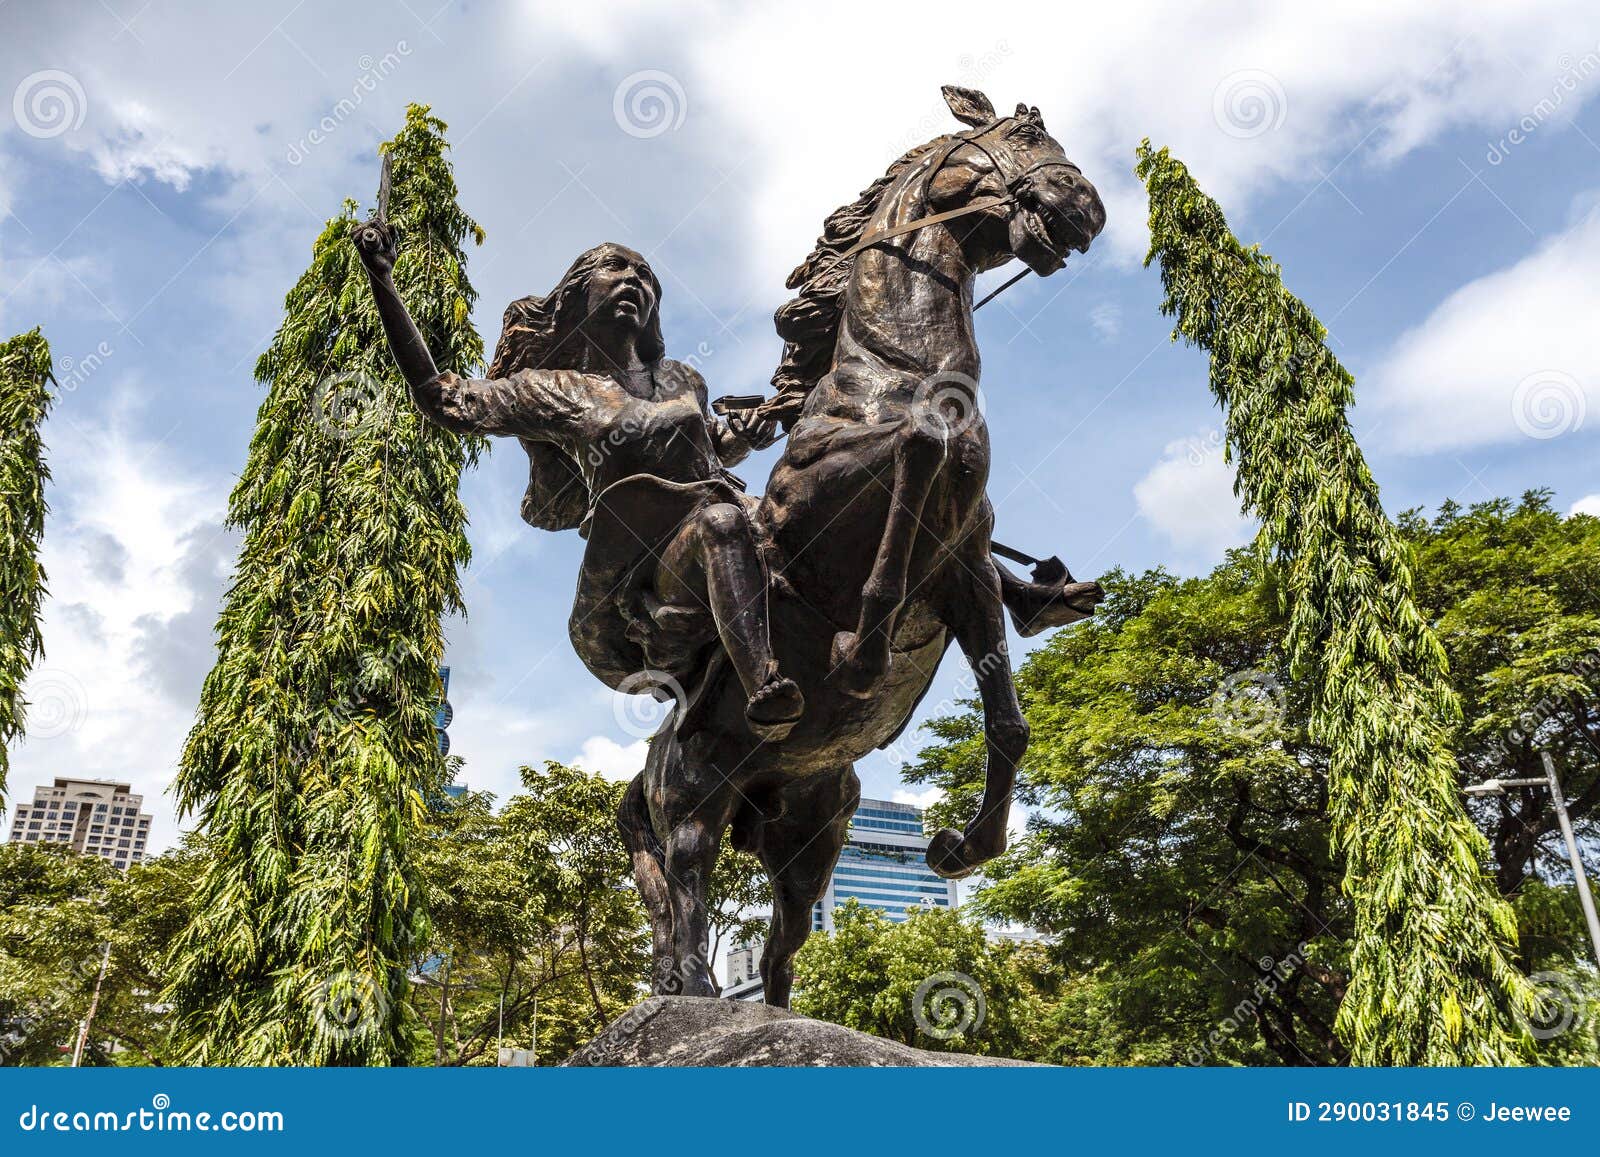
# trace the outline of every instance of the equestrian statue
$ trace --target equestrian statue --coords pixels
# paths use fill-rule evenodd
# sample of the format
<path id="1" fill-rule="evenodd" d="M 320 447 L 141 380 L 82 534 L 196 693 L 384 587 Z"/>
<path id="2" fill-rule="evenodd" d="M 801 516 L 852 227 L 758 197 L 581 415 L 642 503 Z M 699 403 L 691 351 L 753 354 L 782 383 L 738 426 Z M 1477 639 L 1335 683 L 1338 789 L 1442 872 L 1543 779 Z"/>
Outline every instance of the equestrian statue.
<path id="1" fill-rule="evenodd" d="M 963 831 L 941 830 L 931 838 L 927 863 L 943 877 L 962 877 L 1003 852 L 1014 773 L 1029 740 L 1007 657 L 1005 613 L 1024 635 L 1089 617 L 1102 595 L 1097 583 L 1077 581 L 1053 558 L 1022 579 L 994 557 L 1036 561 L 991 541 L 988 432 L 978 400 L 980 361 L 972 322 L 974 278 L 1015 258 L 1043 277 L 1089 246 L 1105 224 L 1099 194 L 1027 105 L 1000 117 L 982 93 L 949 85 L 943 96 L 964 129 L 911 149 L 854 201 L 829 215 L 816 247 L 786 283 L 796 294 L 775 315 L 785 347 L 770 396 L 710 399 L 702 376 L 666 355 L 659 318 L 661 286 L 643 255 L 611 243 L 581 254 L 551 293 L 513 302 L 485 380 L 439 371 L 394 287 L 395 238 L 382 213 L 354 232 L 394 357 L 422 414 L 453 432 L 517 437 L 530 460 L 522 516 L 541 530 L 577 529 L 587 542 L 568 630 L 578 656 L 609 687 L 674 700 L 618 816 L 653 929 L 655 993 L 713 996 L 705 890 L 724 839 L 758 857 L 772 883 L 773 913 L 761 965 L 767 1003 L 788 1006 L 795 954 L 810 933 L 810 910 L 824 893 L 860 795 L 853 763 L 903 732 L 953 640 L 977 677 L 988 754 L 981 805 Z M 751 496 L 729 467 L 782 436 L 788 437 L 763 496 Z"/>

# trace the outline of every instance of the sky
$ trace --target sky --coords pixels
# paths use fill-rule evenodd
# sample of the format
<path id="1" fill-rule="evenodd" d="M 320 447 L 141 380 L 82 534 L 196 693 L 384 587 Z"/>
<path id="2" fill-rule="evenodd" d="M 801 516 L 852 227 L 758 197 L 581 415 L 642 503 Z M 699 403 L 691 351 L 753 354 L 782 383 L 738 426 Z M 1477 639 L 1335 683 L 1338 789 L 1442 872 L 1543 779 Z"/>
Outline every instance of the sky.
<path id="1" fill-rule="evenodd" d="M 1592 2 L 1484 3 L 1005 5 L 752 5 L 271 0 L 225 5 L 136 0 L 0 0 L 0 335 L 44 327 L 62 389 L 45 431 L 53 478 L 43 558 L 50 581 L 29 734 L 12 749 L 13 799 L 60 773 L 127 780 L 145 794 L 158 850 L 180 831 L 168 789 L 214 649 L 212 630 L 239 540 L 222 522 L 265 389 L 251 376 L 321 226 L 348 196 L 370 206 L 378 183 L 377 144 L 399 129 L 407 102 L 426 102 L 447 122 L 461 203 L 488 233 L 467 269 L 481 297 L 473 319 L 491 346 L 506 302 L 550 287 L 578 251 L 610 239 L 642 251 L 660 275 L 669 354 L 698 364 L 715 394 L 762 392 L 780 353 L 770 316 L 828 212 L 852 198 L 906 148 L 957 127 L 938 94 L 946 82 L 984 90 L 1000 109 L 1030 103 L 1107 201 L 1109 224 L 1093 248 L 1047 281 L 1029 277 L 978 315 L 998 538 L 1095 578 L 1115 566 L 1202 574 L 1254 532 L 1239 511 L 1202 354 L 1171 342 L 1156 271 L 1144 268 L 1147 207 L 1131 166 L 1140 139 L 1170 146 L 1329 328 L 1331 348 L 1357 378 L 1354 424 L 1391 511 L 1550 489 L 1560 510 L 1600 510 L 1600 11 Z M 526 467 L 515 444 L 501 444 L 463 483 L 475 560 L 463 579 L 469 617 L 447 624 L 454 744 L 470 787 L 511 794 L 519 766 L 556 758 L 624 779 L 639 768 L 651 713 L 599 685 L 572 654 L 565 627 L 582 541 L 529 529 L 517 516 Z M 899 776 L 916 738 L 858 763 L 866 794 L 916 801 Z M 943 713 L 968 692 L 952 654 L 917 719 Z M 758 489 L 776 449 L 739 468 Z"/>

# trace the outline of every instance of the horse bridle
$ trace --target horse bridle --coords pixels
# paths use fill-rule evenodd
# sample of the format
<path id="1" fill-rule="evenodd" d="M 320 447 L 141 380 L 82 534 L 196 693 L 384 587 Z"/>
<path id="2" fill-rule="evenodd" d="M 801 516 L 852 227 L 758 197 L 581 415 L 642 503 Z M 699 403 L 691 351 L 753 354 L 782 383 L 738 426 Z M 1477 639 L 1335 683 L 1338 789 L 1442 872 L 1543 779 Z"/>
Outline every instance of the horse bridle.
<path id="1" fill-rule="evenodd" d="M 802 290 L 839 264 L 884 241 L 1015 201 L 1019 190 L 1034 173 L 1046 168 L 1059 167 L 1081 174 L 1081 170 L 1069 161 L 1045 159 L 1034 162 L 1006 182 L 1004 195 L 977 199 L 959 208 L 933 214 L 866 234 L 853 246 L 838 256 L 801 286 Z M 981 139 L 1010 123 L 1020 120 L 1019 116 L 1008 116 L 955 135 L 933 163 L 926 166 L 922 179 L 925 201 L 929 184 L 962 146 L 971 145 L 988 157 L 996 173 L 1004 177 L 1005 167 Z M 1026 268 L 974 305 L 974 312 L 1027 275 L 1031 271 Z"/>

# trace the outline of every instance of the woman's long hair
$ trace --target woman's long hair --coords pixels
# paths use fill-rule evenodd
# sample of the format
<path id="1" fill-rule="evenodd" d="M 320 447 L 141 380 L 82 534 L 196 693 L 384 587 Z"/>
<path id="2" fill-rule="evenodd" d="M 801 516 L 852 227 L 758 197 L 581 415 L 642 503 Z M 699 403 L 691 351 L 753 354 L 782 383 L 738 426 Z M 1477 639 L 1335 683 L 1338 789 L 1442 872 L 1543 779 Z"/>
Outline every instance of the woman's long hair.
<path id="1" fill-rule="evenodd" d="M 622 246 L 607 243 L 587 250 L 576 259 L 548 295 L 526 297 L 513 301 L 504 312 L 503 328 L 487 376 L 500 380 L 522 370 L 557 369 L 584 370 L 587 345 L 580 333 L 588 318 L 584 311 L 589 280 L 601 261 L 615 251 L 638 257 Z M 579 526 L 588 511 L 588 484 L 576 460 L 553 443 L 520 439 L 529 459 L 529 482 L 520 508 L 523 519 L 544 530 L 566 530 Z M 650 275 L 658 306 L 647 319 L 637 347 L 640 359 L 653 368 L 665 355 L 659 315 L 660 284 Z"/>

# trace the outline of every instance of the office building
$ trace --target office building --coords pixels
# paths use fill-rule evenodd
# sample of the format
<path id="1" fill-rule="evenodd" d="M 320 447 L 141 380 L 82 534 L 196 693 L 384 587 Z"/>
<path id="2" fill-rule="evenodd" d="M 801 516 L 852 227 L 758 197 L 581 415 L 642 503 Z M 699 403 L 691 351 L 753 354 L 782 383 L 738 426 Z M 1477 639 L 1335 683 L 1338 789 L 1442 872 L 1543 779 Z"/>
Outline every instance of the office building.
<path id="1" fill-rule="evenodd" d="M 958 896 L 956 882 L 939 877 L 924 861 L 929 839 L 924 835 L 922 810 L 913 805 L 862 798 L 852 820 L 848 841 L 842 850 L 823 898 L 813 909 L 813 931 L 832 931 L 834 909 L 851 899 L 884 912 L 890 921 L 901 922 L 917 907 L 955 908 Z"/>
<path id="2" fill-rule="evenodd" d="M 924 862 L 928 840 L 924 833 L 922 810 L 913 805 L 862 798 L 852 820 L 848 840 L 835 867 L 822 900 L 812 909 L 812 931 L 832 931 L 834 909 L 852 899 L 864 906 L 880 910 L 892 922 L 902 922 L 916 908 L 955 908 L 958 901 L 957 882 L 939 877 Z M 759 970 L 761 943 L 736 946 L 729 952 L 723 998 L 756 1001 L 763 999 Z"/>
<path id="3" fill-rule="evenodd" d="M 751 943 L 737 945 L 730 949 L 727 960 L 727 982 L 720 995 L 726 999 L 760 1002 L 763 998 L 763 989 L 759 967 L 764 943 L 758 940 Z"/>
<path id="4" fill-rule="evenodd" d="M 17 804 L 11 832 L 12 842 L 66 844 L 82 854 L 99 855 L 121 870 L 144 861 L 152 816 L 142 811 L 142 795 L 133 794 L 128 783 L 58 777 L 49 785 L 36 788 L 32 804 Z"/>

